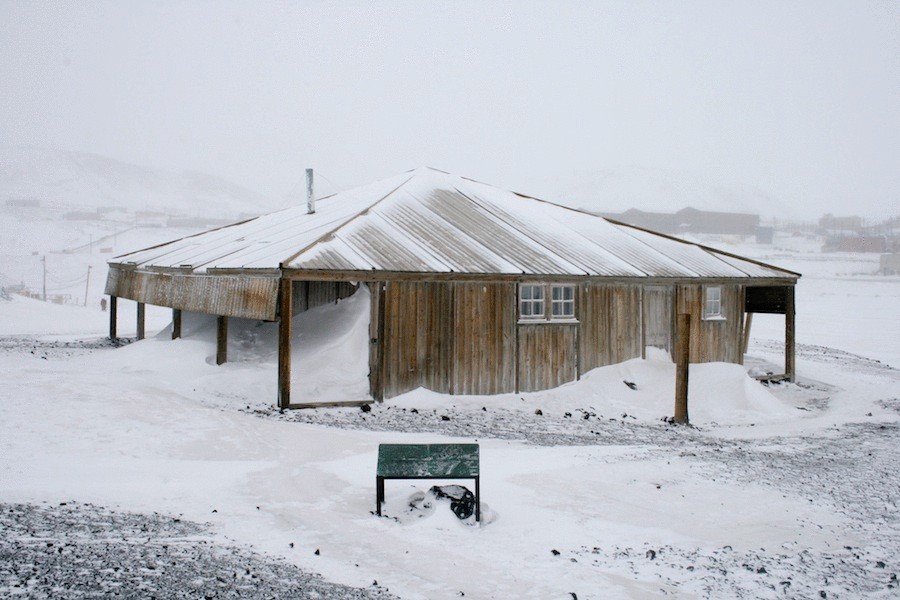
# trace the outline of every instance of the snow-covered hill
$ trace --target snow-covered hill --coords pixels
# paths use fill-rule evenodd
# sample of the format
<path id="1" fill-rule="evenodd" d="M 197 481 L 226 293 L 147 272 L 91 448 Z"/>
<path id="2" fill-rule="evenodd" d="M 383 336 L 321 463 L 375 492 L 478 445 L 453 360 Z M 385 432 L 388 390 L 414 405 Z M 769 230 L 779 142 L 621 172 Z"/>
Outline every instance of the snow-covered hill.
<path id="1" fill-rule="evenodd" d="M 21 285 L 36 293 L 61 302 L 97 305 L 106 276 L 105 261 L 115 255 L 179 238 L 243 218 L 251 214 L 262 214 L 279 208 L 281 201 L 275 201 L 219 177 L 197 172 L 170 173 L 97 155 L 28 146 L 0 145 L 0 280 L 3 286 Z"/>
<path id="2" fill-rule="evenodd" d="M 0 145 L 0 200 L 5 205 L 7 200 L 37 199 L 42 207 L 72 211 L 116 208 L 127 211 L 155 211 L 171 214 L 233 218 L 243 213 L 258 213 L 272 211 L 276 206 L 264 196 L 216 176 L 194 172 L 171 173 L 92 154 L 27 146 Z"/>

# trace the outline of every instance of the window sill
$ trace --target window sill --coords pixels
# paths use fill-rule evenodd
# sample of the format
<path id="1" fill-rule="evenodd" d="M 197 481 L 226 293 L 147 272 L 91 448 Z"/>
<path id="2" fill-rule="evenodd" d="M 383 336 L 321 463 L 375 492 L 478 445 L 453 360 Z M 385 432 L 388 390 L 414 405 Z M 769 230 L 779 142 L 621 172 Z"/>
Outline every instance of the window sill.
<path id="1" fill-rule="evenodd" d="M 519 319 L 517 322 L 518 325 L 571 325 L 580 323 L 579 319 L 553 319 L 549 320 L 545 319 Z"/>
<path id="2" fill-rule="evenodd" d="M 725 322 L 728 320 L 726 317 L 719 315 L 716 315 L 712 316 L 704 316 L 702 320 L 706 322 Z"/>

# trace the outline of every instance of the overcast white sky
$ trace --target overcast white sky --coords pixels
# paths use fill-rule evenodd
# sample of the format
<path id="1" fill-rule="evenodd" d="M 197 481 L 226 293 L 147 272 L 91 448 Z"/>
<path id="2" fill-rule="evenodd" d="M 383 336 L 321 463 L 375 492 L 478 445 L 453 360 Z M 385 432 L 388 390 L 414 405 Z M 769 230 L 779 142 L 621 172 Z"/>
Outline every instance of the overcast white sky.
<path id="1" fill-rule="evenodd" d="M 580 176 L 624 165 L 687 172 L 719 181 L 755 185 L 792 204 L 808 206 L 811 212 L 900 214 L 900 2 L 759 2 L 409 2 L 27 2 L 0 0 L 0 130 L 4 141 L 82 150 L 147 165 L 212 172 L 276 197 L 299 188 L 304 167 L 312 166 L 340 187 L 361 184 L 424 164 L 551 199 Z"/>

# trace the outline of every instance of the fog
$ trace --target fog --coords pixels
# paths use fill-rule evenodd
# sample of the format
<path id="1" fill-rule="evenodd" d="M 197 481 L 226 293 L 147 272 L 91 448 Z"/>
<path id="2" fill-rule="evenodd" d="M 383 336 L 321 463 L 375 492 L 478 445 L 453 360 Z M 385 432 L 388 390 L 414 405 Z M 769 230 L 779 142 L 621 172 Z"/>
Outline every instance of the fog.
<path id="1" fill-rule="evenodd" d="M 897 213 L 900 189 L 900 4 L 893 2 L 460 2 L 268 2 L 56 2 L 28 3 L 0 0 L 0 141 L 85 151 L 166 169 L 207 171 L 279 199 L 302 193 L 303 168 L 314 167 L 328 186 L 343 189 L 425 164 L 534 195 L 556 198 L 609 170 L 640 168 L 759 188 L 785 205 L 814 217 L 826 212 L 882 217 Z"/>

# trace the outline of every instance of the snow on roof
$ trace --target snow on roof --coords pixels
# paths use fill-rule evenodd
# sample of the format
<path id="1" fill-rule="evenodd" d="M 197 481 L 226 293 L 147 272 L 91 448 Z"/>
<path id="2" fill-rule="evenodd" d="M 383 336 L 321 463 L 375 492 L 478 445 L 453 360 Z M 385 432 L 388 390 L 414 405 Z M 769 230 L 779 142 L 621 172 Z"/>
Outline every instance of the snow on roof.
<path id="1" fill-rule="evenodd" d="M 433 169 L 425 167 L 316 201 L 316 212 L 308 215 L 305 204 L 115 258 L 110 263 L 149 269 L 175 268 L 202 274 L 214 269 L 275 270 L 283 268 L 318 271 L 375 271 L 429 273 L 595 276 L 608 277 L 796 278 L 795 273 L 595 216 Z"/>

